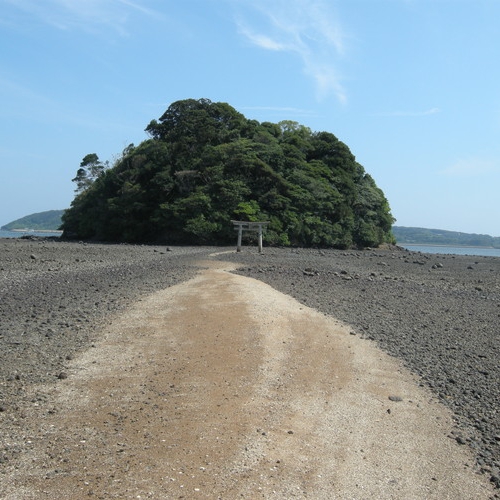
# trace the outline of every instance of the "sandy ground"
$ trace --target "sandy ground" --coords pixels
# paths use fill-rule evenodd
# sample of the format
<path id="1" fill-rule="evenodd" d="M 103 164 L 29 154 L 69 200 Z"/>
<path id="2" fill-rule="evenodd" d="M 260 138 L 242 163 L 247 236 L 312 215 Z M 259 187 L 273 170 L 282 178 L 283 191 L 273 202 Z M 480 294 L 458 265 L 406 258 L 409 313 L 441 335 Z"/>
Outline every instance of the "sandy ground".
<path id="1" fill-rule="evenodd" d="M 92 348 L 75 357 L 61 383 L 30 388 L 35 393 L 45 392 L 51 404 L 47 412 L 34 402 L 23 420 L 28 451 L 0 475 L 0 498 L 16 499 L 145 498 L 181 498 L 448 499 L 488 499 L 494 492 L 486 476 L 476 474 L 470 450 L 449 437 L 453 424 L 451 415 L 397 360 L 381 352 L 371 341 L 351 335 L 348 327 L 255 280 L 228 272 L 235 265 L 211 260 L 201 263 L 204 268 L 195 278 L 145 297 L 115 317 Z"/>

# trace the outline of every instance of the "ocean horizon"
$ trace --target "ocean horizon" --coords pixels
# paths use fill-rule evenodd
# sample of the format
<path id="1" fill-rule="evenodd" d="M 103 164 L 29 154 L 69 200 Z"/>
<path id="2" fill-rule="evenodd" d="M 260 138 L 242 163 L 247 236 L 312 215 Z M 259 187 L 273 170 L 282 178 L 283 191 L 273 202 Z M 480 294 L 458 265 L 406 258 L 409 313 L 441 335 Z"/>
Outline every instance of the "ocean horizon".
<path id="1" fill-rule="evenodd" d="M 0 238 L 19 238 L 25 236 L 30 236 L 51 237 L 55 236 L 58 237 L 63 233 L 60 231 L 53 231 L 45 230 L 41 231 L 31 230 L 19 230 L 13 231 L 0 229 Z"/>

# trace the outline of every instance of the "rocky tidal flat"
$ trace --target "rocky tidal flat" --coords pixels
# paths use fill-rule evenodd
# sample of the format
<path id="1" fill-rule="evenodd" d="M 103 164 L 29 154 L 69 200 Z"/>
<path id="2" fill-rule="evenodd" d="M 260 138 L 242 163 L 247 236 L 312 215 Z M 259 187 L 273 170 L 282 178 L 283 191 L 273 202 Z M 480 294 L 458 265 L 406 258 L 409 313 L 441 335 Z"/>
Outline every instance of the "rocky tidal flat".
<path id="1" fill-rule="evenodd" d="M 450 438 L 475 450 L 478 464 L 498 488 L 500 480 L 500 258 L 488 257 L 421 254 L 398 249 L 352 251 L 266 248 L 263 255 L 250 248 L 244 248 L 243 253 L 227 252 L 216 258 L 243 264 L 238 272 L 265 282 L 305 304 L 351 325 L 353 334 L 372 339 L 388 352 L 402 360 L 454 412 L 457 426 Z M 36 405 L 50 412 L 51 404 L 42 391 L 33 390 L 38 384 L 55 383 L 66 377 L 65 366 L 80 350 L 91 349 L 101 326 L 130 304 L 145 295 L 186 280 L 196 274 L 198 262 L 214 251 L 228 250 L 203 247 L 178 247 L 86 244 L 23 238 L 0 240 L 0 426 L 3 436 L 0 445 L 0 464 L 18 459 L 27 443 L 22 437 L 25 408 Z"/>
<path id="2" fill-rule="evenodd" d="M 21 455 L 25 441 L 22 437 L 26 409 L 34 404 L 50 411 L 50 403 L 43 392 L 33 392 L 33 387 L 66 378 L 65 366 L 78 352 L 92 347 L 100 326 L 107 324 L 111 317 L 142 296 L 181 282 L 193 276 L 197 269 L 193 262 L 198 256 L 207 254 L 207 248 L 176 248 L 172 251 L 166 247 L 72 243 L 33 237 L 35 238 L 0 239 L 0 427 L 2 434 L 0 445 L 0 465 Z"/>
<path id="3" fill-rule="evenodd" d="M 387 352 L 403 361 L 454 413 L 457 426 L 450 438 L 474 449 L 479 467 L 500 488 L 500 258 L 490 257 L 425 254 L 396 248 L 384 250 L 346 251 L 300 249 L 290 250 L 266 249 L 263 255 L 249 251 L 222 257 L 245 264 L 238 272 L 265 282 L 305 304 L 349 324 L 353 334 L 371 339 Z"/>

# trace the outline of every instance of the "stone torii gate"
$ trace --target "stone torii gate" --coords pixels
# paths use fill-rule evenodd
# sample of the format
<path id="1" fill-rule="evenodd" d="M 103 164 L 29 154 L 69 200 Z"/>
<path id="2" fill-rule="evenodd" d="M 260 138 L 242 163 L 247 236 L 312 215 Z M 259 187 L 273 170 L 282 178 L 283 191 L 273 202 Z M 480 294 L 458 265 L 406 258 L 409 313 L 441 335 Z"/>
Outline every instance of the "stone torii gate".
<path id="1" fill-rule="evenodd" d="M 238 221 L 232 220 L 233 225 L 235 230 L 238 230 L 237 252 L 241 252 L 242 238 L 242 234 L 243 230 L 252 231 L 258 231 L 258 241 L 259 253 L 262 253 L 262 246 L 263 248 L 262 240 L 263 226 L 267 226 L 269 223 L 269 221 L 257 222 L 242 221 Z"/>

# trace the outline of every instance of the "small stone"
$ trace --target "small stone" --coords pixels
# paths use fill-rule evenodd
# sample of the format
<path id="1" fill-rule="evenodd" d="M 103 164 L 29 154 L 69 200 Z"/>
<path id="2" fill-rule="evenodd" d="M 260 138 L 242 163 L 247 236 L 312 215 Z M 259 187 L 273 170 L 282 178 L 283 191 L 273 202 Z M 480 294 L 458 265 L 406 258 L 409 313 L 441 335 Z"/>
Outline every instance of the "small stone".
<path id="1" fill-rule="evenodd" d="M 394 402 L 399 402 L 403 401 L 401 397 L 399 396 L 390 395 L 388 398 L 390 400 Z"/>
<path id="2" fill-rule="evenodd" d="M 68 376 L 66 372 L 60 372 L 57 376 L 58 379 L 63 380 L 68 378 Z"/>

